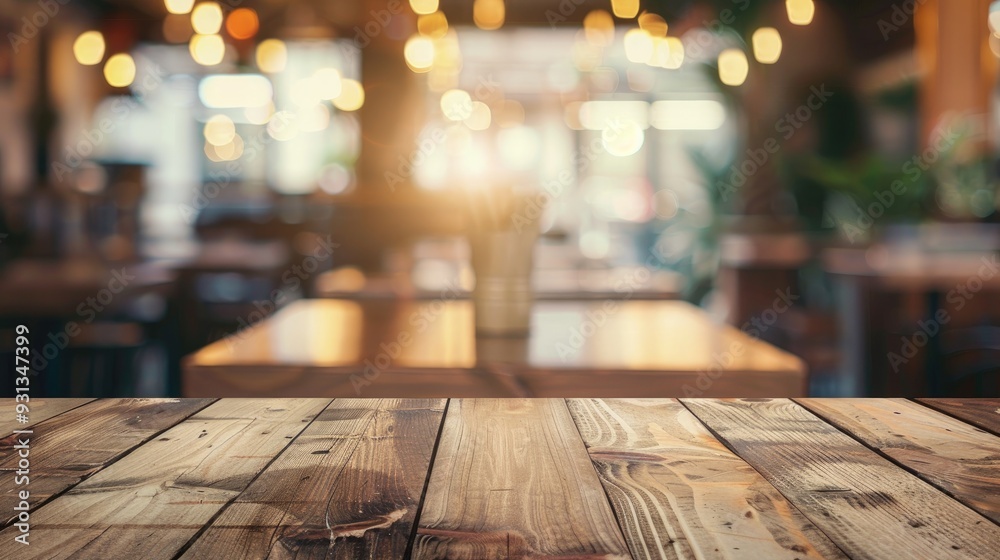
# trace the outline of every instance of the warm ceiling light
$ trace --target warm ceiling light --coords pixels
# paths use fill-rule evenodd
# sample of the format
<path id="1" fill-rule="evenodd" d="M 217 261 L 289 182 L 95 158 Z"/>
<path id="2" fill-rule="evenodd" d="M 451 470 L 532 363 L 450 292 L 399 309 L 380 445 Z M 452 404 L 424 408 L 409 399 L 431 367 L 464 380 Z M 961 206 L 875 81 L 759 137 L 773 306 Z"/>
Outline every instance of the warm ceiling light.
<path id="1" fill-rule="evenodd" d="M 431 14 L 419 16 L 417 22 L 417 29 L 420 34 L 431 38 L 438 39 L 443 37 L 447 34 L 448 28 L 448 22 L 446 16 L 441 12 L 435 12 Z"/>
<path id="2" fill-rule="evenodd" d="M 404 49 L 404 59 L 411 70 L 420 73 L 427 72 L 433 64 L 435 51 L 433 41 L 426 37 L 419 35 L 414 35 L 407 40 Z"/>
<path id="3" fill-rule="evenodd" d="M 639 8 L 639 0 L 612 0 L 611 2 L 613 14 L 620 18 L 627 19 L 634 18 L 638 14 Z"/>
<path id="4" fill-rule="evenodd" d="M 105 52 L 105 41 L 103 35 L 97 31 L 86 31 L 79 36 L 75 41 L 73 45 L 74 56 L 79 63 L 83 65 L 95 65 L 100 63 L 104 56 Z"/>
<path id="5" fill-rule="evenodd" d="M 363 106 L 365 99 L 365 94 L 362 84 L 356 80 L 350 79 L 344 79 L 342 82 L 342 90 L 340 95 L 331 101 L 337 109 L 344 111 L 355 111 L 359 109 Z"/>
<path id="6" fill-rule="evenodd" d="M 219 74 L 204 77 L 199 84 L 199 98 L 206 107 L 219 108 L 236 108 L 259 107 L 265 105 L 272 100 L 273 89 L 270 81 L 264 76 L 257 74 Z"/>
<path id="7" fill-rule="evenodd" d="M 746 55 L 741 49 L 731 48 L 723 51 L 718 58 L 718 68 L 720 80 L 725 84 L 731 86 L 739 86 L 744 83 L 747 77 L 749 69 L 748 61 Z"/>
<path id="8" fill-rule="evenodd" d="M 782 50 L 782 40 L 780 34 L 777 29 L 770 27 L 764 27 L 755 31 L 752 37 L 752 42 L 754 54 L 757 61 L 763 64 L 774 64 L 780 57 Z"/>
<path id="9" fill-rule="evenodd" d="M 323 100 L 331 100 L 340 96 L 343 88 L 343 81 L 341 73 L 337 70 L 333 68 L 322 68 L 313 73 L 312 79 L 314 86 L 319 97 Z"/>
<path id="10" fill-rule="evenodd" d="M 612 43 L 614 39 L 615 31 L 614 21 L 610 13 L 604 10 L 593 10 L 586 15 L 583 21 L 585 36 L 588 43 L 597 46 L 606 46 Z"/>
<path id="11" fill-rule="evenodd" d="M 468 92 L 460 89 L 453 89 L 443 93 L 440 102 L 440 107 L 445 117 L 449 120 L 458 122 L 464 120 L 470 116 L 472 111 L 472 99 Z"/>
<path id="12" fill-rule="evenodd" d="M 244 110 L 244 115 L 251 124 L 262 125 L 267 124 L 270 120 L 275 111 L 275 107 L 273 102 L 269 101 L 268 103 L 257 107 L 249 107 Z"/>
<path id="13" fill-rule="evenodd" d="M 525 119 L 525 111 L 523 106 L 519 101 L 509 99 L 504 100 L 496 117 L 497 122 L 500 127 L 505 128 L 518 126 L 524 123 Z"/>
<path id="14" fill-rule="evenodd" d="M 275 39 L 267 39 L 258 45 L 256 51 L 256 60 L 258 68 L 263 72 L 268 73 L 275 73 L 283 71 L 287 62 L 287 49 L 285 45 L 281 40 Z"/>
<path id="15" fill-rule="evenodd" d="M 225 45 L 221 36 L 217 35 L 194 35 L 189 44 L 189 50 L 194 60 L 199 64 L 205 66 L 213 66 L 222 62 L 225 54 Z"/>
<path id="16" fill-rule="evenodd" d="M 195 6 L 191 13 L 192 26 L 195 32 L 199 34 L 206 35 L 216 34 L 220 31 L 223 21 L 223 13 L 219 4 L 214 2 L 203 2 Z"/>
<path id="17" fill-rule="evenodd" d="M 637 63 L 644 63 L 648 61 L 653 54 L 654 45 L 652 37 L 644 30 L 635 28 L 626 32 L 624 39 L 624 45 L 626 56 L 630 62 Z"/>
<path id="18" fill-rule="evenodd" d="M 105 64 L 104 69 L 104 75 L 109 85 L 113 87 L 126 87 L 132 84 L 135 78 L 136 72 L 136 67 L 133 58 L 128 54 L 120 53 L 111 56 Z"/>
<path id="19" fill-rule="evenodd" d="M 438 10 L 439 0 L 410 0 L 410 4 L 411 8 L 415 14 L 422 15 L 431 14 Z"/>
<path id="20" fill-rule="evenodd" d="M 257 14 L 253 9 L 245 8 L 239 8 L 230 13 L 226 20 L 226 28 L 229 35 L 235 39 L 242 40 L 249 39 L 256 35 L 259 29 L 259 20 Z"/>
<path id="21" fill-rule="evenodd" d="M 215 146 L 222 146 L 231 142 L 236 134 L 236 130 L 234 122 L 226 115 L 218 114 L 211 117 L 206 123 L 203 129 L 203 134 L 207 142 Z"/>
<path id="22" fill-rule="evenodd" d="M 789 20 L 792 24 L 804 26 L 810 24 L 813 19 L 815 11 L 815 6 L 813 0 L 786 0 L 786 8 Z"/>
<path id="23" fill-rule="evenodd" d="M 669 52 L 666 63 L 662 67 L 669 69 L 678 69 L 683 65 L 685 58 L 685 49 L 683 41 L 677 37 L 668 37 L 665 39 L 668 46 Z"/>
<path id="24" fill-rule="evenodd" d="M 172 14 L 187 14 L 191 11 L 194 4 L 194 0 L 165 0 L 165 6 L 167 11 Z"/>
<path id="25" fill-rule="evenodd" d="M 473 6 L 473 18 L 477 27 L 484 30 L 494 30 L 503 26 L 505 19 L 505 7 L 504 0 L 475 0 Z"/>
<path id="26" fill-rule="evenodd" d="M 475 100 L 471 105 L 471 114 L 463 121 L 469 129 L 479 131 L 488 129 L 492 121 L 492 114 L 487 104 Z"/>
<path id="27" fill-rule="evenodd" d="M 656 14 L 648 12 L 645 12 L 638 17 L 638 23 L 640 28 L 646 31 L 653 37 L 666 37 L 668 30 L 668 24 L 662 17 Z"/>

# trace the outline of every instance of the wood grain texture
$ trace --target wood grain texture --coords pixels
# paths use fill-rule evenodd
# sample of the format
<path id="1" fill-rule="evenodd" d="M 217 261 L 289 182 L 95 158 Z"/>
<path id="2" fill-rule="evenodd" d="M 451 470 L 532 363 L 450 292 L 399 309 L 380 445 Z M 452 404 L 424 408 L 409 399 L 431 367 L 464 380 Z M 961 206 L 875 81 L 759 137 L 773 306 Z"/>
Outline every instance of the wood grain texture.
<path id="1" fill-rule="evenodd" d="M 791 401 L 758 399 L 724 401 L 684 399 L 683 403 L 725 443 L 767 479 L 851 558 L 897 559 L 902 558 L 959 558 L 978 559 L 994 557 L 1000 545 L 1000 528 L 984 517 L 897 466 Z"/>
<path id="2" fill-rule="evenodd" d="M 20 558 L 133 558 L 138 550 L 145 560 L 172 558 L 223 506 L 240 493 L 263 468 L 289 444 L 330 401 L 323 399 L 279 400 L 233 400 L 220 401 L 167 431 L 40 508 L 32 515 L 31 544 L 20 552 Z M 9 527 L 0 534 L 0 539 L 10 543 L 15 527 Z"/>
<path id="3" fill-rule="evenodd" d="M 228 507 L 182 557 L 188 559 L 212 559 L 236 556 L 243 558 L 318 558 L 351 560 L 359 558 L 403 558 L 408 545 L 445 407 L 445 401 L 347 399 L 334 402 Z"/>
<path id="4" fill-rule="evenodd" d="M 923 399 L 916 399 L 920 403 L 955 417 L 1000 436 L 1000 399 Z"/>
<path id="5" fill-rule="evenodd" d="M 755 470 L 718 441 L 686 408 L 676 401 L 659 399 L 601 400 L 571 400 L 567 403 L 604 485 L 634 558 L 701 559 L 752 558 L 787 559 L 846 558 L 840 550 Z"/>
<path id="6" fill-rule="evenodd" d="M 29 429 L 41 422 L 95 400 L 90 398 L 79 398 L 33 399 L 27 404 L 29 408 L 29 422 L 25 424 L 17 423 L 15 408 L 17 404 L 13 398 L 9 398 L 0 403 L 0 437 L 5 437 L 9 435 L 15 430 Z"/>
<path id="7" fill-rule="evenodd" d="M 544 399 L 451 401 L 440 439 L 413 548 L 413 558 L 484 559 L 540 557 L 593 558 L 629 558 L 628 551 L 599 480 L 564 401 Z"/>
<path id="8" fill-rule="evenodd" d="M 91 475 L 127 452 L 207 406 L 211 403 L 211 399 L 111 399 L 98 401 L 68 411 L 35 426 L 32 434 L 28 435 L 30 448 L 30 497 L 28 501 L 32 509 Z M 25 489 L 14 484 L 18 458 L 13 448 L 23 436 L 15 434 L 0 441 L 0 510 L 8 517 L 18 501 L 17 491 Z M 3 527 L 11 521 L 5 517 Z"/>
<path id="9" fill-rule="evenodd" d="M 802 399 L 798 402 L 828 422 L 847 432 L 950 495 L 1000 524 L 1000 438 L 975 427 L 905 399 Z"/>

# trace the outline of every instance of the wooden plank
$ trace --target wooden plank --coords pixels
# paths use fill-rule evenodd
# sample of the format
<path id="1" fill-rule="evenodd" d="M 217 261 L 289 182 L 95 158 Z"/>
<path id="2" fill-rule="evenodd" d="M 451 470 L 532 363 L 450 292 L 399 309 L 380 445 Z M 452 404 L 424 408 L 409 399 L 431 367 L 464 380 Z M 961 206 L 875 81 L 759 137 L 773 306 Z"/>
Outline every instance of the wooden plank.
<path id="1" fill-rule="evenodd" d="M 827 421 L 861 441 L 950 495 L 996 522 L 1000 522 L 1000 438 L 975 427 L 905 399 L 800 399 L 799 403 Z"/>
<path id="2" fill-rule="evenodd" d="M 7 437 L 15 430 L 30 429 L 41 422 L 88 403 L 94 400 L 90 398 L 77 398 L 31 399 L 29 403 L 26 403 L 29 408 L 29 422 L 22 424 L 17 421 L 15 409 L 17 404 L 13 398 L 9 398 L 0 403 L 0 437 Z"/>
<path id="3" fill-rule="evenodd" d="M 920 398 L 918 402 L 955 417 L 1000 436 L 1000 399 L 934 399 Z"/>
<path id="4" fill-rule="evenodd" d="M 319 558 L 352 560 L 356 558 L 403 558 L 408 545 L 444 411 L 445 400 L 392 400 L 348 399 L 334 402 L 241 494 L 194 543 L 182 558 L 209 559 L 232 557 L 236 552 L 247 558 Z"/>
<path id="5" fill-rule="evenodd" d="M 649 399 L 611 400 L 568 400 L 568 405 L 605 487 L 634 558 L 754 558 L 785 559 L 846 558 L 836 546 L 749 465 L 722 445 L 688 410 L 675 400 Z"/>
<path id="6" fill-rule="evenodd" d="M 56 416 L 35 426 L 32 434 L 28 435 L 30 448 L 29 503 L 33 509 L 98 471 L 132 449 L 209 405 L 212 399 L 109 399 L 96 401 Z M 12 435 L 0 441 L 0 511 L 9 516 L 16 504 L 18 491 L 26 487 L 15 485 L 15 474 L 19 458 L 13 449 L 21 435 Z M 5 518 L 4 527 L 11 521 Z"/>
<path id="7" fill-rule="evenodd" d="M 629 558 L 628 550 L 593 466 L 564 401 L 545 399 L 485 399 L 481 400 L 453 400 L 449 404 L 413 547 L 413 558 L 482 559 L 540 557 L 595 558 Z"/>
<path id="8" fill-rule="evenodd" d="M 227 503 L 242 491 L 269 462 L 289 444 L 330 401 L 323 399 L 281 400 L 221 400 L 157 437 L 34 512 L 31 519 L 30 544 L 19 553 L 21 558 L 116 558 L 131 557 L 141 550 L 143 559 L 170 559 Z M 11 542 L 16 527 L 9 527 L 0 534 L 0 541 Z"/>
<path id="9" fill-rule="evenodd" d="M 978 559 L 994 557 L 1000 544 L 1000 529 L 989 520 L 897 466 L 789 400 L 748 399 L 728 401 L 684 399 L 683 403 L 710 428 L 717 437 L 755 468 L 851 558 L 935 558 Z"/>

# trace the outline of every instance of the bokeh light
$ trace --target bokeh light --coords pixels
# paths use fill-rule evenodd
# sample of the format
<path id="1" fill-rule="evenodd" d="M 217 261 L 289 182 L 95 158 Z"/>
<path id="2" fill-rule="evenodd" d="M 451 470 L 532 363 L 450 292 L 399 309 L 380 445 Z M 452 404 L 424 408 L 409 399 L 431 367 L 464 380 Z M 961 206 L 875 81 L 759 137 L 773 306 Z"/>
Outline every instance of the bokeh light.
<path id="1" fill-rule="evenodd" d="M 223 13 L 219 4 L 215 2 L 202 2 L 195 6 L 191 13 L 191 20 L 194 31 L 199 34 L 206 35 L 216 34 L 220 31 L 223 21 Z"/>
<path id="2" fill-rule="evenodd" d="M 86 31 L 77 37 L 73 45 L 73 52 L 76 59 L 81 65 L 95 65 L 100 63 L 104 56 L 105 52 L 105 41 L 103 35 L 98 31 Z"/>
<path id="3" fill-rule="evenodd" d="M 135 78 L 136 72 L 136 67 L 133 59 L 129 54 L 119 53 L 110 57 L 105 64 L 104 69 L 104 75 L 107 83 L 113 87 L 126 87 L 132 84 Z"/>
<path id="4" fill-rule="evenodd" d="M 235 39 L 242 40 L 249 39 L 256 35 L 259 29 L 259 20 L 257 14 L 253 9 L 247 8 L 239 8 L 230 13 L 226 20 L 226 28 L 229 35 Z"/>
<path id="5" fill-rule="evenodd" d="M 269 73 L 277 73 L 283 71 L 287 63 L 287 47 L 281 40 L 275 39 L 266 39 L 257 46 L 256 53 L 256 62 L 258 67 L 262 72 Z"/>

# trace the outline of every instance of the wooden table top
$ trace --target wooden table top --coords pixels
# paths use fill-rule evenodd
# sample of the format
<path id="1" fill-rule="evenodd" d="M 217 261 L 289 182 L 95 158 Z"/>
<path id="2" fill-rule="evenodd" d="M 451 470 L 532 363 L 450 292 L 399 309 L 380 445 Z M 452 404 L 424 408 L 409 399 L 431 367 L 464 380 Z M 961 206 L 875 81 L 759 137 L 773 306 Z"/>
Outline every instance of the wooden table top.
<path id="1" fill-rule="evenodd" d="M 900 289 L 935 290 L 950 290 L 977 277 L 985 289 L 1000 290 L 1000 256 L 994 251 L 972 251 L 958 252 L 932 251 L 894 247 L 886 245 L 875 245 L 868 248 L 827 248 L 823 253 L 824 269 L 833 274 L 870 279 L 883 286 Z"/>
<path id="2" fill-rule="evenodd" d="M 209 345 L 185 359 L 184 388 L 185 396 L 389 396 L 434 397 L 517 396 L 802 396 L 805 388 L 805 369 L 801 360 L 729 326 L 715 323 L 704 311 L 680 301 L 536 302 L 531 333 L 527 338 L 476 338 L 471 301 L 449 300 L 384 302 L 310 299 L 296 301 L 253 328 Z M 357 374 L 368 373 L 359 390 Z"/>
<path id="3" fill-rule="evenodd" d="M 30 429 L 30 483 L 15 484 L 17 433 L 0 440 L 4 548 L 15 558 L 143 559 L 256 558 L 573 558 L 880 559 L 919 558 L 979 560 L 996 557 L 1000 535 L 1000 400 L 808 399 L 684 400 L 468 399 L 436 400 L 358 399 L 117 399 L 113 400 L 32 402 L 29 424 L 2 424 L 5 436 L 14 428 Z M 15 543 L 15 491 L 29 490 L 29 547 Z M 14 419 L 13 405 L 3 404 L 0 419 Z"/>
<path id="4" fill-rule="evenodd" d="M 617 300 L 667 300 L 678 299 L 682 286 L 682 277 L 676 273 L 664 270 L 651 270 L 645 267 L 620 267 L 611 269 L 538 269 L 533 272 L 532 280 L 535 299 L 544 301 Z M 380 276 L 366 276 L 354 269 L 327 271 L 317 277 L 316 288 L 318 295 L 323 298 L 356 299 L 390 299 L 405 298 L 426 300 L 438 298 L 443 290 L 454 288 L 454 299 L 469 299 L 473 282 L 470 275 L 463 275 L 459 269 L 454 275 L 437 275 L 415 281 L 412 273 Z"/>

